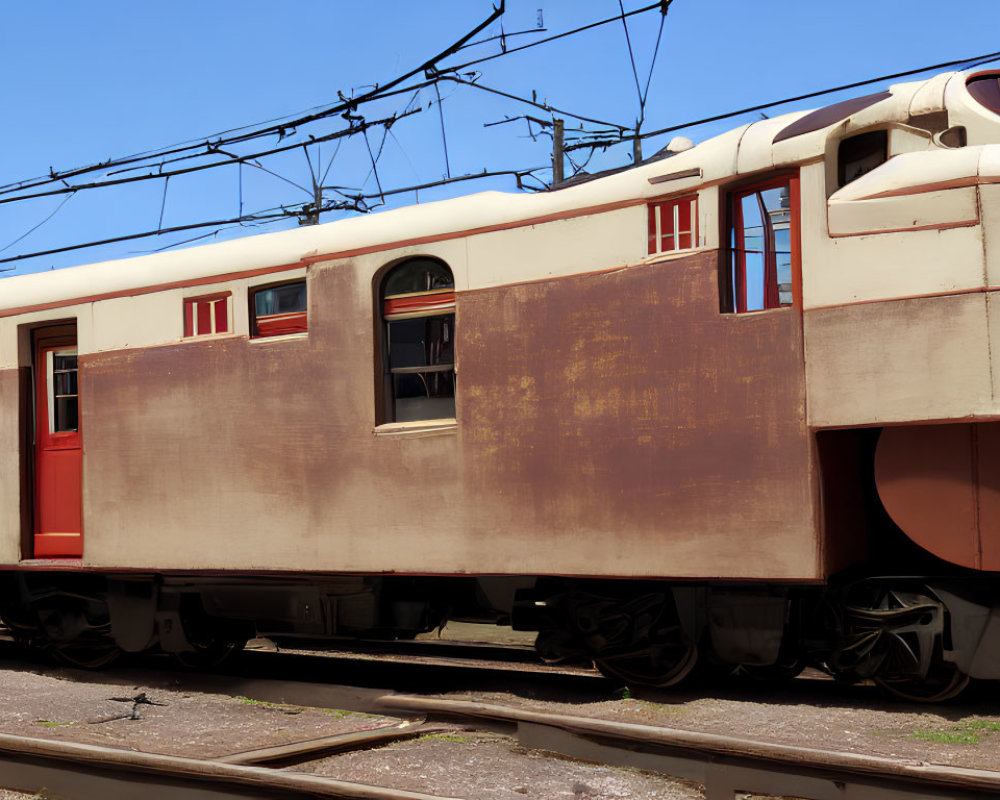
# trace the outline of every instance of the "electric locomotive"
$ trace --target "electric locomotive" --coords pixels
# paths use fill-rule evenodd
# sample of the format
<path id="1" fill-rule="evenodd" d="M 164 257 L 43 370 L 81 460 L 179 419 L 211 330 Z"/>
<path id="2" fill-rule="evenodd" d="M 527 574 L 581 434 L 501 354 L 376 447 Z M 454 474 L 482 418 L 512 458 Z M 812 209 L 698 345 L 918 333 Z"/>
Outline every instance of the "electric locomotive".
<path id="1" fill-rule="evenodd" d="M 755 122 L 695 145 L 681 139 L 630 170 L 573 179 L 540 195 L 480 194 L 208 246 L 4 279 L 0 284 L 0 616 L 17 635 L 74 663 L 93 665 L 152 647 L 205 663 L 227 656 L 253 635 L 300 638 L 409 637 L 453 619 L 495 620 L 538 632 L 537 648 L 546 659 L 585 657 L 625 681 L 669 686 L 702 667 L 780 677 L 812 662 L 845 680 L 872 679 L 908 698 L 937 699 L 955 695 L 972 678 L 1000 679 L 1000 369 L 994 364 L 1000 261 L 1000 72 L 944 74 L 818 109 Z"/>

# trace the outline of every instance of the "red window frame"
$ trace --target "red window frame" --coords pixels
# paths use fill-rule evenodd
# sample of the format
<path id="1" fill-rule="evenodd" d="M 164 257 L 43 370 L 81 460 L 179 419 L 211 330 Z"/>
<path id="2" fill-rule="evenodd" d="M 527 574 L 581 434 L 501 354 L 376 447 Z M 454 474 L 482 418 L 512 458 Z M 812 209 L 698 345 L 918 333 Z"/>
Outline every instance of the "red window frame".
<path id="1" fill-rule="evenodd" d="M 795 171 L 778 173 L 759 180 L 734 186 L 725 195 L 727 224 L 723 232 L 723 296 L 722 311 L 734 313 L 750 313 L 788 307 L 801 308 L 801 250 L 799 173 Z M 789 234 L 791 285 L 792 302 L 780 303 L 776 251 L 770 248 L 765 250 L 763 309 L 748 309 L 745 233 L 741 200 L 749 195 L 788 185 L 789 193 Z"/>
<path id="2" fill-rule="evenodd" d="M 231 332 L 231 292 L 206 296 L 184 299 L 184 338 L 190 338 Z"/>
<path id="3" fill-rule="evenodd" d="M 648 255 L 692 249 L 698 246 L 698 195 L 687 195 L 667 200 L 648 204 Z"/>

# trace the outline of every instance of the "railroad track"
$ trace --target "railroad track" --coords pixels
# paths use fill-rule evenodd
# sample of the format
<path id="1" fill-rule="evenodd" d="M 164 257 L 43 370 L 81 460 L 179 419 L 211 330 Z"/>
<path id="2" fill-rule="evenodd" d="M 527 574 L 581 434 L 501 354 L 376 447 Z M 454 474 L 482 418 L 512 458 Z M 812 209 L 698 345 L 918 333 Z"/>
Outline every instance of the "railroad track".
<path id="1" fill-rule="evenodd" d="M 131 798 L 140 793 L 145 800 L 176 800 L 180 798 L 314 797 L 377 800 L 428 800 L 444 796 L 372 786 L 306 774 L 286 769 L 335 754 L 443 731 L 445 721 L 470 729 L 501 730 L 515 737 L 523 747 L 606 764 L 634 767 L 702 784 L 705 800 L 731 800 L 739 796 L 807 798 L 811 800 L 913 800 L 917 798 L 979 798 L 1000 796 L 1000 773 L 926 765 L 882 758 L 742 740 L 729 737 L 428 696 L 389 694 L 366 697 L 360 705 L 371 712 L 392 713 L 409 717 L 398 725 L 237 753 L 214 759 L 181 758 L 69 743 L 0 735 L 0 768 L 6 788 L 32 792 L 43 785 L 51 795 L 68 798 Z"/>
<path id="2" fill-rule="evenodd" d="M 472 668 L 465 666 L 394 662 L 388 670 L 372 669 L 373 660 L 363 661 L 359 669 L 368 680 L 351 686 L 329 684 L 330 657 L 293 653 L 253 652 L 245 654 L 238 674 L 187 676 L 188 690 L 241 694 L 262 702 L 333 708 L 400 717 L 400 723 L 373 731 L 358 731 L 256 750 L 234 752 L 210 759 L 181 758 L 14 736 L 0 736 L 0 786 L 32 792 L 44 786 L 52 797 L 126 799 L 140 795 L 146 800 L 185 798 L 268 797 L 425 798 L 446 796 L 339 781 L 303 772 L 309 765 L 333 755 L 369 750 L 395 742 L 457 730 L 502 732 L 523 747 L 601 764 L 638 768 L 703 786 L 705 800 L 733 800 L 737 797 L 777 797 L 816 800 L 911 800 L 919 799 L 1000 797 L 1000 773 L 929 765 L 918 762 L 758 742 L 731 737 L 527 709 L 413 692 L 414 684 L 441 692 L 463 685 L 491 688 L 492 682 L 526 681 L 525 686 L 556 686 L 557 672 L 525 673 L 516 649 L 506 665 Z M 575 691 L 607 696 L 611 682 L 596 675 L 566 675 Z M 147 671 L 109 674 L 120 682 L 176 684 L 176 672 L 156 678 Z M 450 659 L 468 652 L 470 647 L 433 645 L 429 650 Z M 504 655 L 502 649 L 470 648 L 495 660 Z M 306 680 L 277 680 L 275 675 L 299 675 Z M 335 660 L 340 667 L 351 657 L 341 653 Z M 832 688 L 812 681 L 810 691 Z"/>

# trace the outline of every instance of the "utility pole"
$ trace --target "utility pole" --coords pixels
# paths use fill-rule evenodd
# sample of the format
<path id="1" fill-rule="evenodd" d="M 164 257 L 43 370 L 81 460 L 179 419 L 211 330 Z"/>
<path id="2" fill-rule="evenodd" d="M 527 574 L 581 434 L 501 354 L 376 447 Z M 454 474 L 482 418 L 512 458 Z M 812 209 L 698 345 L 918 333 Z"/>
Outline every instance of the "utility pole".
<path id="1" fill-rule="evenodd" d="M 555 119 L 553 123 L 552 183 L 553 188 L 563 182 L 564 178 L 564 120 L 560 119 Z"/>

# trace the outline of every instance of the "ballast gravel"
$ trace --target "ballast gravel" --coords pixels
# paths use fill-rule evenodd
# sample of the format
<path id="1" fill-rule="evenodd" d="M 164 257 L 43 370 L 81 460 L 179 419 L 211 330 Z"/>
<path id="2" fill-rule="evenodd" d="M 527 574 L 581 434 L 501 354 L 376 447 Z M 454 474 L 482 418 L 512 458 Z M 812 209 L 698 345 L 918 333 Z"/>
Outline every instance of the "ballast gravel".
<path id="1" fill-rule="evenodd" d="M 609 685 L 605 697 L 589 695 L 555 701 L 552 693 L 455 692 L 449 698 L 709 733 L 738 738 L 879 756 L 903 761 L 1000 771 L 1000 697 L 980 689 L 965 700 L 936 706 L 914 705 L 886 698 L 871 687 L 840 688 L 825 680 L 799 680 L 785 687 L 725 684 L 652 691 Z M 344 733 L 397 725 L 399 717 L 263 702 L 246 697 L 195 691 L 183 675 L 156 685 L 123 684 L 124 674 L 0 664 L 0 729 L 3 733 L 198 758 L 210 758 Z M 581 762 L 522 748 L 511 737 L 453 727 L 370 750 L 355 751 L 287 768 L 349 781 L 447 796 L 495 800 L 541 799 L 602 800 L 639 797 L 657 800 L 700 800 L 702 788 L 660 775 Z M 0 800 L 20 800 L 33 796 L 0 791 Z"/>
<path id="2" fill-rule="evenodd" d="M 175 688 L 116 683 L 113 673 L 89 673 L 67 669 L 35 670 L 0 666 L 0 733 L 111 747 L 144 752 L 205 759 L 357 731 L 366 731 L 400 724 L 401 718 L 256 701 L 245 697 L 187 691 L 179 678 Z M 575 761 L 552 754 L 522 749 L 510 737 L 468 732 L 456 724 L 440 732 L 371 750 L 348 753 L 287 769 L 366 784 L 476 800 L 624 800 L 632 797 L 653 800 L 702 800 L 704 793 L 699 786 L 660 775 Z M 44 796 L 0 790 L 0 800 L 24 800 Z"/>
<path id="3" fill-rule="evenodd" d="M 967 698 L 935 706 L 910 703 L 882 696 L 874 687 L 839 687 L 814 681 L 815 688 L 800 680 L 787 687 L 746 685 L 653 691 L 631 690 L 621 686 L 614 699 L 568 703 L 503 693 L 449 694 L 452 699 L 511 706 L 541 712 L 554 712 L 697 732 L 762 742 L 890 758 L 913 764 L 930 764 L 1000 772 L 1000 697 L 980 690 Z"/>
<path id="4" fill-rule="evenodd" d="M 375 751 L 351 752 L 310 764 L 300 770 L 321 776 L 365 783 L 374 783 L 387 788 L 478 800 L 555 800 L 565 798 L 572 800 L 700 800 L 705 796 L 700 786 L 652 773 L 588 763 L 559 757 L 554 754 L 520 748 L 512 737 L 488 733 L 473 733 L 457 730 L 447 734 L 434 734 L 414 740 L 396 743 Z"/>

